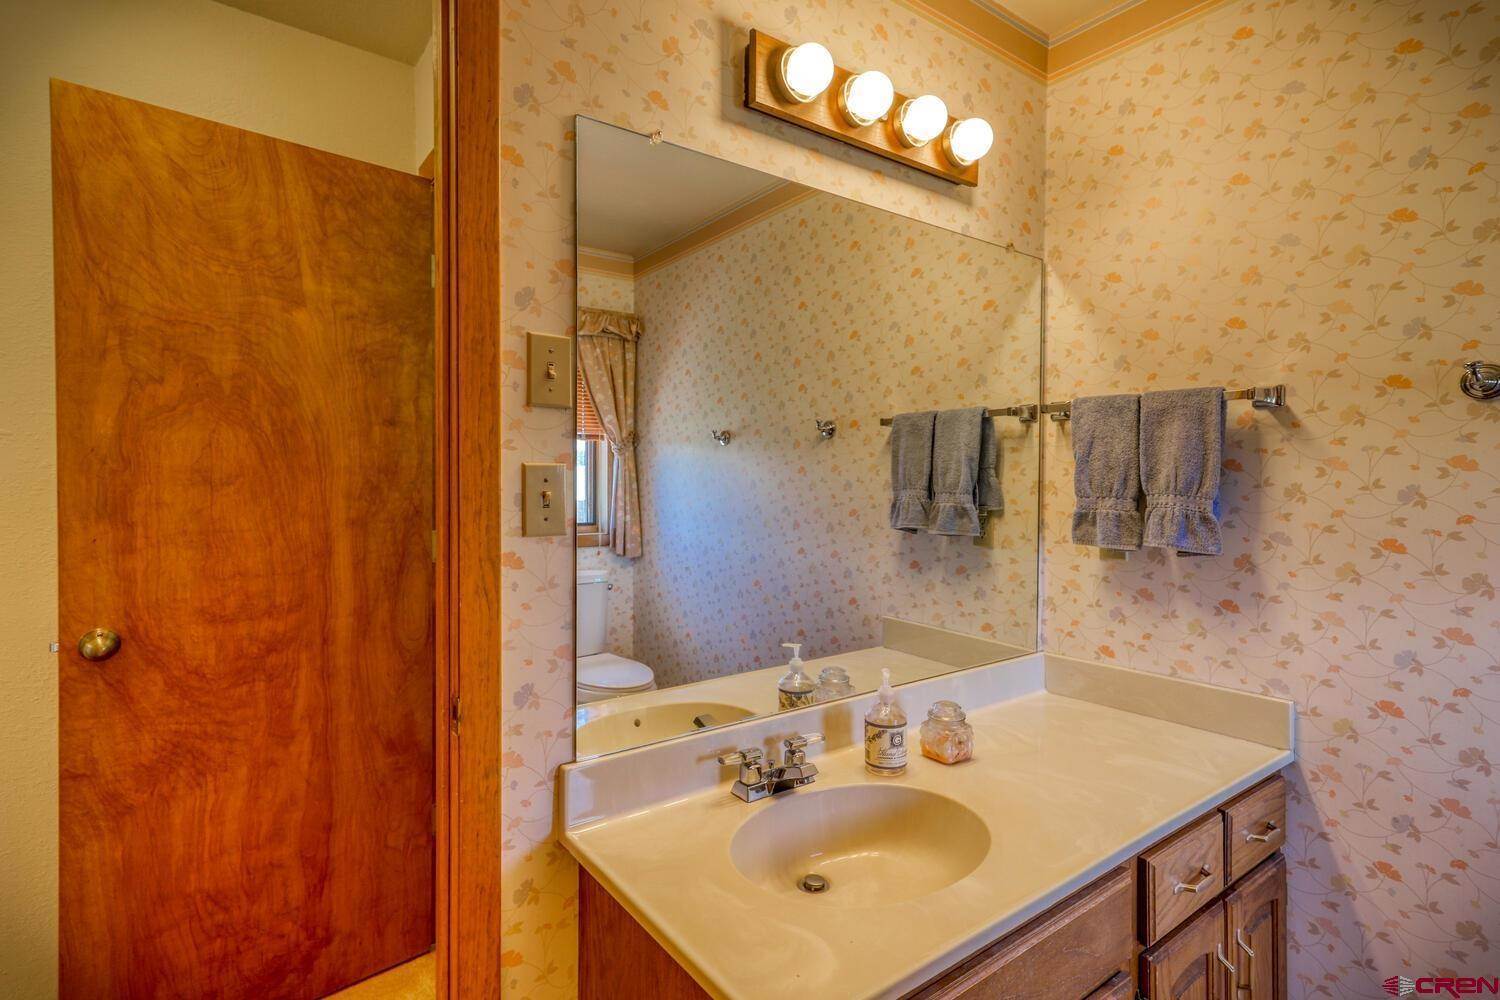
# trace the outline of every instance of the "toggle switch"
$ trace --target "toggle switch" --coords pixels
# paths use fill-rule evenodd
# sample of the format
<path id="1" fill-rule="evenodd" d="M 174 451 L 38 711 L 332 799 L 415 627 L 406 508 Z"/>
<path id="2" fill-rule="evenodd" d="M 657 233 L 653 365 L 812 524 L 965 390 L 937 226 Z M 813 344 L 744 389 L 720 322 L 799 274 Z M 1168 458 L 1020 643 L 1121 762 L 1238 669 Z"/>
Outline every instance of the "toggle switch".
<path id="1" fill-rule="evenodd" d="M 531 407 L 573 408 L 574 374 L 574 346 L 571 338 L 530 331 L 527 336 L 528 351 L 527 366 L 527 402 Z"/>
<path id="2" fill-rule="evenodd" d="M 565 505 L 559 499 L 565 495 L 567 468 L 564 464 L 544 463 L 522 463 L 522 498 L 523 536 L 529 537 L 565 535 L 567 530 L 567 518 Z"/>

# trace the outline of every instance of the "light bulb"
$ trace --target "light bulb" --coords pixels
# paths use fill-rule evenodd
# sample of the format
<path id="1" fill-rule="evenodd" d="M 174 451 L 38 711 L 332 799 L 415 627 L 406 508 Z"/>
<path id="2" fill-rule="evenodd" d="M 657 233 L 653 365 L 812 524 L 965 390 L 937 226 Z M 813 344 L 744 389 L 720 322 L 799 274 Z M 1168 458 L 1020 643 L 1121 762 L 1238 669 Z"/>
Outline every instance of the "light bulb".
<path id="1" fill-rule="evenodd" d="M 783 52 L 780 63 L 780 76 L 782 85 L 790 98 L 799 103 L 806 103 L 820 95 L 831 83 L 834 73 L 834 62 L 827 48 L 816 42 L 807 42 L 788 48 Z"/>
<path id="2" fill-rule="evenodd" d="M 856 127 L 865 127 L 881 119 L 889 110 L 894 98 L 893 86 L 888 76 L 879 70 L 869 70 L 852 76 L 846 80 L 840 92 L 840 107 L 846 118 Z"/>
<path id="3" fill-rule="evenodd" d="M 947 125 L 948 117 L 946 106 L 940 98 L 929 94 L 908 100 L 902 104 L 896 115 L 896 130 L 901 142 L 910 147 L 921 147 L 939 136 Z"/>
<path id="4" fill-rule="evenodd" d="M 960 167 L 968 167 L 985 155 L 992 147 L 994 136 L 993 129 L 983 118 L 968 118 L 955 122 L 944 134 L 944 148 L 951 160 Z"/>

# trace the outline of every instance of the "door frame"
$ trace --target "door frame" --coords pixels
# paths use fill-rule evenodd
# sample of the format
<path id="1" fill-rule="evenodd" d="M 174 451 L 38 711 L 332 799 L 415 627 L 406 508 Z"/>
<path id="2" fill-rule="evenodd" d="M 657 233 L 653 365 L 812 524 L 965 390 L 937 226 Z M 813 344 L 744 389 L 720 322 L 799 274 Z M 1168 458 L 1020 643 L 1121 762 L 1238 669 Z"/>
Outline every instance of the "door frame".
<path id="1" fill-rule="evenodd" d="M 433 0 L 438 37 L 434 165 L 435 219 L 436 610 L 436 973 L 438 1000 L 497 1000 L 500 996 L 500 492 L 500 0 Z"/>

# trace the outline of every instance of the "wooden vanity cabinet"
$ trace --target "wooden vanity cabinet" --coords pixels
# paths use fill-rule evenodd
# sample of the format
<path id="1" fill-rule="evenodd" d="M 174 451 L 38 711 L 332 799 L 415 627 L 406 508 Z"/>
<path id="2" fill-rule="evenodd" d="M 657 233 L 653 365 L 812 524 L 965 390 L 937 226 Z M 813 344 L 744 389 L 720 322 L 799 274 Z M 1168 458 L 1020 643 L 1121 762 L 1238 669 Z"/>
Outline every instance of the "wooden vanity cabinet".
<path id="1" fill-rule="evenodd" d="M 1138 994 L 1146 1000 L 1286 1000 L 1286 864 L 1279 852 L 1285 829 L 1285 784 L 1275 776 L 1207 812 L 996 942 L 980 949 L 908 995 L 906 1000 L 1133 1000 Z M 709 996 L 587 871 L 580 874 L 580 1000 L 698 1000 Z"/>
<path id="2" fill-rule="evenodd" d="M 1224 902 L 1216 902 L 1195 916 L 1164 942 L 1146 952 L 1142 959 L 1142 992 L 1152 1000 L 1225 1000 L 1229 989 L 1226 971 L 1218 956 L 1224 946 L 1226 926 Z"/>
<path id="3" fill-rule="evenodd" d="M 1226 923 L 1225 950 L 1236 970 L 1230 977 L 1234 992 L 1234 1000 L 1285 1000 L 1287 973 L 1287 884 L 1285 859 L 1279 856 L 1267 861 L 1245 878 L 1225 897 Z"/>

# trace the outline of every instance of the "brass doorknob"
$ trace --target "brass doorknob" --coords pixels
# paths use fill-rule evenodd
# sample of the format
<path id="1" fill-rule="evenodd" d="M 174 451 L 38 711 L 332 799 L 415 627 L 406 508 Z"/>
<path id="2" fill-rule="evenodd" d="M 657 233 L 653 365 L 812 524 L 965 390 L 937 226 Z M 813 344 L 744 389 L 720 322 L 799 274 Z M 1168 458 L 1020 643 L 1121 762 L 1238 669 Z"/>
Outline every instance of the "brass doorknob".
<path id="1" fill-rule="evenodd" d="M 120 647 L 120 637 L 116 632 L 103 628 L 97 628 L 86 633 L 79 639 L 78 648 L 81 655 L 86 659 L 92 661 L 103 661 L 115 654 Z"/>

